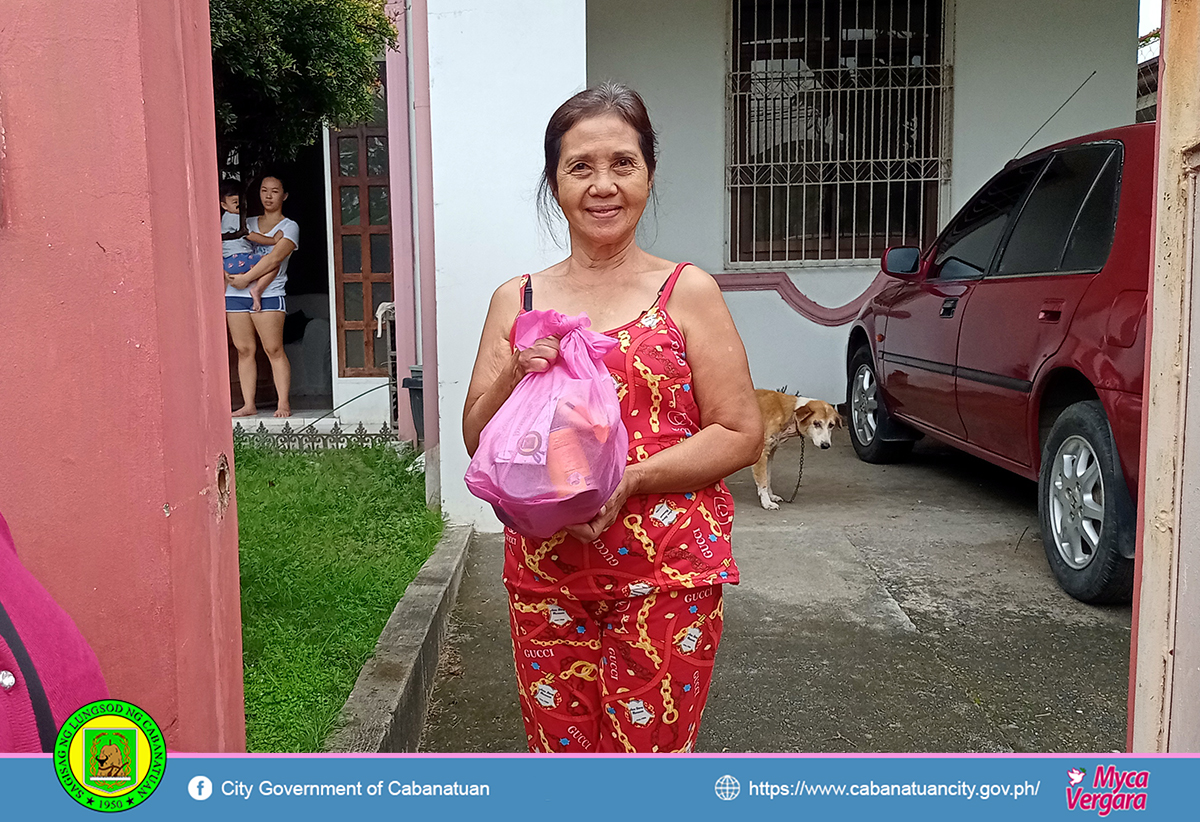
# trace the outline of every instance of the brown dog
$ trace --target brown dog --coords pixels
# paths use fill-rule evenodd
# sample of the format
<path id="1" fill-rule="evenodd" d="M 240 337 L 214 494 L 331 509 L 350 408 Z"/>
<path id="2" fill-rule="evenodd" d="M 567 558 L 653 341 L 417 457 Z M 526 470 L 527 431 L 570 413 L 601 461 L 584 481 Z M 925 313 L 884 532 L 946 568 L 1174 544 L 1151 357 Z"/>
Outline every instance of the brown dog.
<path id="1" fill-rule="evenodd" d="M 831 446 L 831 429 L 843 427 L 843 420 L 834 407 L 828 402 L 757 388 L 755 393 L 763 420 L 765 440 L 762 454 L 753 468 L 753 475 L 763 509 L 774 510 L 779 508 L 778 503 L 782 498 L 771 492 L 771 464 L 775 451 L 782 442 L 797 436 L 808 436 L 816 447 L 827 449 Z"/>

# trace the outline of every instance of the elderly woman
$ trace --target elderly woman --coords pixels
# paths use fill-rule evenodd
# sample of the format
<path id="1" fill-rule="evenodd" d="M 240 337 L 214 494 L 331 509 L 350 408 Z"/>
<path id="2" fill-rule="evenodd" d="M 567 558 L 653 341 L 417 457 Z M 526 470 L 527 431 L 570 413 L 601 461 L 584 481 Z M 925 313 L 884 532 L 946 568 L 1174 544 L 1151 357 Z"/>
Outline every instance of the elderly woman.
<path id="1" fill-rule="evenodd" d="M 510 617 L 523 716 L 530 750 L 577 752 L 690 752 L 696 738 L 722 630 L 722 586 L 739 581 L 730 546 L 734 501 L 721 479 L 756 461 L 764 439 L 744 348 L 715 280 L 695 266 L 657 258 L 638 246 L 635 234 L 655 181 L 656 139 L 642 98 L 624 85 L 606 83 L 573 96 L 554 113 L 546 129 L 543 186 L 561 210 L 569 227 L 570 256 L 542 272 L 513 279 L 498 288 L 491 301 L 464 410 L 464 436 L 469 453 L 477 449 L 481 431 L 525 374 L 554 367 L 558 340 L 548 337 L 519 352 L 509 342 L 516 314 L 536 308 L 587 314 L 593 326 L 620 343 L 604 359 L 615 382 L 629 439 L 628 463 L 621 484 L 596 516 L 542 541 L 507 529 L 504 580 L 510 595 Z"/>
<path id="2" fill-rule="evenodd" d="M 18 558 L 12 537 L 4 517 L 0 514 L 0 753 L 52 753 L 59 729 L 74 712 L 88 703 L 108 698 L 109 694 L 95 655 L 69 615 L 63 610 Z"/>

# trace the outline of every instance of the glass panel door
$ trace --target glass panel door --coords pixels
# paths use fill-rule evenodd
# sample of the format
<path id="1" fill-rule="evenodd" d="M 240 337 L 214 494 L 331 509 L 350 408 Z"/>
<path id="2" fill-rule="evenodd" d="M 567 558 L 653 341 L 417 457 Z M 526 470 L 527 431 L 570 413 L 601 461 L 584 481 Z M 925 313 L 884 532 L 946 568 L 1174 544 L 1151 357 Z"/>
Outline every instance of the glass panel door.
<path id="1" fill-rule="evenodd" d="M 386 73 L 381 62 L 376 114 L 371 121 L 331 131 L 329 162 L 333 179 L 334 203 L 336 326 L 338 373 L 344 377 L 369 376 L 388 376 L 385 341 L 375 336 L 376 324 L 375 313 L 381 304 L 392 300 L 393 290 L 392 281 L 390 188 L 386 108 L 387 104 Z"/>

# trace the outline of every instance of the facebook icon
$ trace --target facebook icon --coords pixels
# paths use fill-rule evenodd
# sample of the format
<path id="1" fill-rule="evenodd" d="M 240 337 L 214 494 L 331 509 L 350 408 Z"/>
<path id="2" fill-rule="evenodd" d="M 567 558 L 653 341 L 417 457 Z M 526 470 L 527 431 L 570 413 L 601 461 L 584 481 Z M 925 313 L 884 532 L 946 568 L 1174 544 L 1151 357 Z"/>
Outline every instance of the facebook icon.
<path id="1" fill-rule="evenodd" d="M 211 780 L 204 776 L 195 776 L 190 781 L 188 785 L 188 792 L 195 800 L 202 801 L 208 799 L 211 795 L 213 790 Z"/>

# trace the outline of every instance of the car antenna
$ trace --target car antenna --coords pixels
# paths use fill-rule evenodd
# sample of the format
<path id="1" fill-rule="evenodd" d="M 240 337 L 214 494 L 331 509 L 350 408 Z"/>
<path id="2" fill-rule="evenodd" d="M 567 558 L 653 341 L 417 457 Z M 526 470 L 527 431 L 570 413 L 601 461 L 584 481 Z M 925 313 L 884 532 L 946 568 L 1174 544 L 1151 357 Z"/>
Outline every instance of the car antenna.
<path id="1" fill-rule="evenodd" d="M 1012 159 L 1016 159 L 1023 152 L 1026 147 L 1037 135 L 1070 101 L 1098 71 L 1094 70 L 1080 85 L 1058 108 L 1024 143 Z"/>

